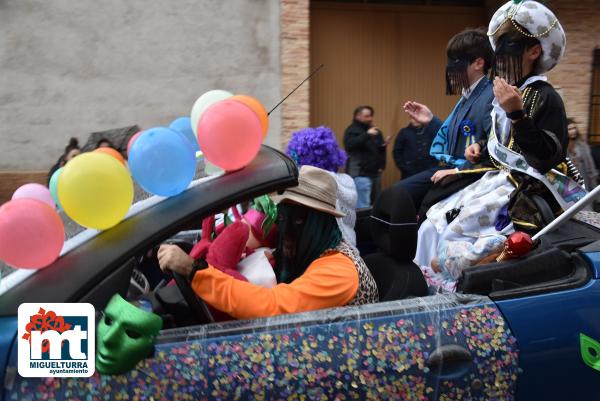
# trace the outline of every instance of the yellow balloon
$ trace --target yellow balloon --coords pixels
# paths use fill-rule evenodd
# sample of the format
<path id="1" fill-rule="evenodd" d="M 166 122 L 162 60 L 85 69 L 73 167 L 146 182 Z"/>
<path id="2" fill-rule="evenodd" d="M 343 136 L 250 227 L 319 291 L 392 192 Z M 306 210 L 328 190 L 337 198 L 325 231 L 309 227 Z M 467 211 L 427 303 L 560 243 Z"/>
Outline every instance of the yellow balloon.
<path id="1" fill-rule="evenodd" d="M 73 220 L 84 227 L 98 229 L 107 229 L 117 224 L 123 219 L 132 203 L 134 194 L 132 180 L 127 168 L 114 158 L 106 154 L 95 152 L 80 154 L 67 163 L 58 181 L 58 197 L 65 213 Z"/>

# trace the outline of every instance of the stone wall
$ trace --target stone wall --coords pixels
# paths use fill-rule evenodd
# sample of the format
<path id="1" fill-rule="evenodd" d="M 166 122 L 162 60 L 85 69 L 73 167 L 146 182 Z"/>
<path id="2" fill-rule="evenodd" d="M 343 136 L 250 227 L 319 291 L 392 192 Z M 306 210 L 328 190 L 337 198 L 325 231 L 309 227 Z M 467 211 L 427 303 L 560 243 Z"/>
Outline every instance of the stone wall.
<path id="1" fill-rule="evenodd" d="M 49 168 L 57 159 L 72 135 L 84 143 L 91 132 L 136 124 L 144 128 L 167 124 L 174 118 L 188 114 L 195 99 L 206 90 L 220 88 L 257 97 L 270 109 L 280 98 L 280 5 L 278 0 L 179 0 L 175 2 L 138 0 L 76 0 L 0 0 L 0 138 L 0 170 L 41 170 Z M 281 112 L 271 115 L 268 143 L 280 147 Z"/>

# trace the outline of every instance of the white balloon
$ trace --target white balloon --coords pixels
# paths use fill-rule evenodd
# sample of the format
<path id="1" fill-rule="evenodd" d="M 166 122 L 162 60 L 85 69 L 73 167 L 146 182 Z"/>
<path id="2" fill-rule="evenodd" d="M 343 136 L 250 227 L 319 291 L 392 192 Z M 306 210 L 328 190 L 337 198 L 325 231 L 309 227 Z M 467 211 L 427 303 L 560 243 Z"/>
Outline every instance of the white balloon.
<path id="1" fill-rule="evenodd" d="M 195 102 L 192 108 L 190 117 L 193 131 L 197 137 L 197 127 L 201 117 L 205 110 L 209 107 L 215 103 L 226 99 L 233 96 L 233 94 L 227 91 L 223 90 L 211 90 L 201 95 Z"/>

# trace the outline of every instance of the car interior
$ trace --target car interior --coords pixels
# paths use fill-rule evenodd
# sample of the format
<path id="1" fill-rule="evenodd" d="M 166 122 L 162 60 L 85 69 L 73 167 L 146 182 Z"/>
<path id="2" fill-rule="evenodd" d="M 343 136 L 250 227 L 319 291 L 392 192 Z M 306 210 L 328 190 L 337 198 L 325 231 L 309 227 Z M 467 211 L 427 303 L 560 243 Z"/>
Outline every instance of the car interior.
<path id="1" fill-rule="evenodd" d="M 577 287 L 586 283 L 591 278 L 591 270 L 577 251 L 580 247 L 600 247 L 600 231 L 594 227 L 572 219 L 555 231 L 545 236 L 526 257 L 466 268 L 458 284 L 457 293 L 486 295 L 493 299 L 513 298 Z M 417 297 L 428 296 L 427 285 L 418 266 L 412 262 L 416 248 L 418 228 L 416 218 L 416 212 L 409 195 L 402 189 L 385 190 L 373 207 L 357 211 L 356 229 L 358 247 L 378 286 L 381 302 Z M 163 317 L 165 328 L 183 327 L 213 322 L 211 312 L 205 303 L 195 295 L 186 279 L 182 277 L 166 275 L 159 270 L 156 253 L 161 243 L 176 244 L 188 253 L 201 234 L 200 219 L 195 223 L 186 225 L 184 230 L 169 238 L 161 240 L 152 248 L 134 258 L 125 266 L 106 278 L 103 283 L 85 297 L 88 301 L 97 300 L 101 288 L 109 288 L 111 293 L 100 297 L 107 300 L 117 291 L 131 301 L 151 303 L 153 311 Z"/>

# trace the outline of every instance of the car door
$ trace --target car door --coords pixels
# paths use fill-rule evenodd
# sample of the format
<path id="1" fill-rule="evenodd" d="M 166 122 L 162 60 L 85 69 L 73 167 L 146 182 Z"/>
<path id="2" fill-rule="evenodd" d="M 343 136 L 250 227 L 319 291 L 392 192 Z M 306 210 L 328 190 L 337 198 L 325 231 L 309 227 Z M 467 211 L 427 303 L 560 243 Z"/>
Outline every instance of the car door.
<path id="1" fill-rule="evenodd" d="M 187 400 L 222 399 L 335 399 L 469 400 L 513 399 L 519 367 L 516 341 L 495 304 L 485 297 L 453 294 L 403 300 L 357 307 L 338 308 L 301 314 L 164 331 L 158 339 L 154 356 L 139 363 L 135 369 L 123 375 L 109 376 L 95 375 L 88 379 L 33 379 L 16 376 L 7 381 L 6 400 L 38 400 L 42 394 L 48 399 Z"/>
<path id="2" fill-rule="evenodd" d="M 520 400 L 600 400 L 600 241 L 582 249 L 582 257 L 574 256 L 575 269 L 573 274 L 562 282 L 548 284 L 551 290 L 529 295 L 525 292 L 497 301 L 499 307 L 519 341 L 522 374 L 520 375 L 517 395 Z M 570 282 L 583 284 L 577 285 L 568 285 Z"/>

